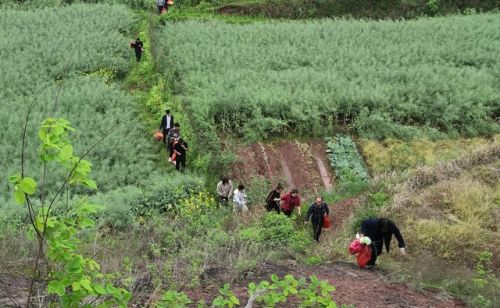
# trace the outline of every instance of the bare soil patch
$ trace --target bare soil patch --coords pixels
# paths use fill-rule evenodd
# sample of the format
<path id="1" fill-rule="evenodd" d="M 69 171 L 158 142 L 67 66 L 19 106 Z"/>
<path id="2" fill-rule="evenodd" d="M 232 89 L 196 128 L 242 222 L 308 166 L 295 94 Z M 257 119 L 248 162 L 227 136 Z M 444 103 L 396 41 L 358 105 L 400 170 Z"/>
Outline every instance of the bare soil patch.
<path id="1" fill-rule="evenodd" d="M 333 183 L 333 178 L 326 155 L 324 142 L 321 140 L 312 140 L 307 142 L 303 142 L 295 140 L 288 140 L 267 144 L 257 143 L 240 147 L 236 152 L 239 159 L 232 167 L 231 176 L 240 182 L 246 183 L 257 177 L 266 178 L 274 182 L 282 181 L 284 179 L 288 189 L 297 188 L 304 196 L 304 192 L 311 193 L 316 193 L 323 190 L 331 190 Z"/>

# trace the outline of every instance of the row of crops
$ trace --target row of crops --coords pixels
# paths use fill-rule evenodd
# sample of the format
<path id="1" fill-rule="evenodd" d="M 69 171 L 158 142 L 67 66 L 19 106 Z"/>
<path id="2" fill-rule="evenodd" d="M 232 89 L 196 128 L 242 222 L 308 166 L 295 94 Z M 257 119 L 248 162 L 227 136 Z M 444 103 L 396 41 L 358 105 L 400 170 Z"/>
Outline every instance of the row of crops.
<path id="1" fill-rule="evenodd" d="M 468 136 L 485 135 L 500 131 L 495 119 L 500 113 L 500 18 L 499 14 L 487 14 L 406 21 L 373 21 L 333 20 L 256 23 L 236 26 L 214 21 L 209 22 L 193 21 L 179 22 L 163 28 L 157 33 L 158 49 L 158 63 L 165 72 L 176 78 L 175 91 L 180 94 L 196 125 L 206 131 L 207 123 L 223 132 L 235 133 L 253 139 L 292 132 L 308 135 L 324 134 L 334 126 L 342 126 L 361 136 L 371 138 L 458 135 Z"/>
<path id="2" fill-rule="evenodd" d="M 47 9 L 30 12 L 26 11 L 0 10 L 0 30 L 3 42 L 0 46 L 0 65 L 2 72 L 0 79 L 0 121 L 2 125 L 0 132 L 0 172 L 0 203 L 2 207 L 2 218 L 5 222 L 14 223 L 12 216 L 23 217 L 21 210 L 12 206 L 11 189 L 5 178 L 20 171 L 22 131 L 29 105 L 34 102 L 27 131 L 26 152 L 26 175 L 40 176 L 41 170 L 37 155 L 38 147 L 37 133 L 42 119 L 53 116 L 67 118 L 77 130 L 72 136 L 75 152 L 80 155 L 107 134 L 112 133 L 91 152 L 87 159 L 93 163 L 92 178 L 96 180 L 99 190 L 96 202 L 114 207 L 115 221 L 125 225 L 131 216 L 130 210 L 134 207 L 149 205 L 155 206 L 171 199 L 167 192 L 176 190 L 183 181 L 179 180 L 171 188 L 165 188 L 165 181 L 156 170 L 158 165 L 153 161 L 156 154 L 149 139 L 149 134 L 138 116 L 137 101 L 110 78 L 116 77 L 115 82 L 130 70 L 133 54 L 128 45 L 134 23 L 134 15 L 125 6 L 91 5 L 75 5 L 67 8 Z M 49 188 L 64 175 L 53 171 L 49 165 L 48 171 L 51 176 L 48 182 Z M 151 192 L 143 191 L 140 187 L 145 187 Z"/>

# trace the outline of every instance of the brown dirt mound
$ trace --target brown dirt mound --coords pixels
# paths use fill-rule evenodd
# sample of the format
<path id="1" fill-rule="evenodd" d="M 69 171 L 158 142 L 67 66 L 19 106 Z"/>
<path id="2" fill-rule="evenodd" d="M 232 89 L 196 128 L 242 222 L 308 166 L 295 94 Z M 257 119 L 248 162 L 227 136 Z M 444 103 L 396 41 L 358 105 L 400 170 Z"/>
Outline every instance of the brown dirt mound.
<path id="1" fill-rule="evenodd" d="M 301 142 L 296 141 L 282 141 L 269 144 L 257 143 L 240 147 L 236 152 L 239 159 L 232 167 L 231 176 L 238 181 L 244 183 L 258 177 L 270 179 L 274 182 L 285 180 L 288 189 L 297 188 L 304 196 L 303 192 L 314 193 L 324 190 L 328 190 L 332 188 L 332 175 L 326 155 L 324 142 L 320 140 L 313 140 L 306 142 Z"/>

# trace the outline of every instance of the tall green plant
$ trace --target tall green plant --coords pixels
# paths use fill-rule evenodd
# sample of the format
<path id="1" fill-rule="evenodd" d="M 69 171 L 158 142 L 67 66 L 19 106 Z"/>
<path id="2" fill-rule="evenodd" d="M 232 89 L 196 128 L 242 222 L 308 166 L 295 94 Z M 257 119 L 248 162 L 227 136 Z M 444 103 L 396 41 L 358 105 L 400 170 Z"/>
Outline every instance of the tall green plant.
<path id="1" fill-rule="evenodd" d="M 94 226 L 94 221 L 90 218 L 100 207 L 86 202 L 84 199 L 76 205 L 64 216 L 53 215 L 53 207 L 59 200 L 63 192 L 69 193 L 69 187 L 81 186 L 91 189 L 97 189 L 96 183 L 90 178 L 91 163 L 83 158 L 92 150 L 90 148 L 82 158 L 75 155 L 69 139 L 69 133 L 74 130 L 68 121 L 62 118 L 49 118 L 44 120 L 39 131 L 38 136 L 40 141 L 39 156 L 43 166 L 42 173 L 39 186 L 34 178 L 25 176 L 24 157 L 22 159 L 21 173 L 8 178 L 14 189 L 14 198 L 17 204 L 27 206 L 32 228 L 30 232 L 36 235 L 38 246 L 31 283 L 28 295 L 28 307 L 31 303 L 31 297 L 33 293 L 33 284 L 36 279 L 48 280 L 47 293 L 59 295 L 59 304 L 63 307 L 91 307 L 83 301 L 91 297 L 99 299 L 99 307 L 126 306 L 131 297 L 130 293 L 123 289 L 114 287 L 112 283 L 107 282 L 100 270 L 100 265 L 93 259 L 84 257 L 79 251 L 80 240 L 77 234 L 82 230 Z M 54 191 L 48 191 L 45 182 L 53 167 L 65 169 L 66 174 L 58 188 Z M 43 259 L 47 264 L 48 271 L 43 274 L 39 267 Z M 24 154 L 25 127 L 22 153 Z M 50 262 L 46 260 L 45 256 L 49 256 Z M 26 122 L 28 124 L 29 113 Z"/>

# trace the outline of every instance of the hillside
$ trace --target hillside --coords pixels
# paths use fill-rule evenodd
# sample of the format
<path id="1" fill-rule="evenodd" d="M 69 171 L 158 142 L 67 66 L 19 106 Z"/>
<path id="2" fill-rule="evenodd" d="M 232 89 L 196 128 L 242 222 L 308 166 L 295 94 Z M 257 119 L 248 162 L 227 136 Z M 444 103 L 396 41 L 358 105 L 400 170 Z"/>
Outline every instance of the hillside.
<path id="1" fill-rule="evenodd" d="M 495 307 L 499 301 L 500 135 L 500 16 L 497 12 L 477 13 L 499 7 L 498 1 L 448 1 L 360 1 L 356 7 L 345 1 L 207 1 L 179 1 L 163 16 L 152 3 L 140 0 L 5 2 L 0 13 L 0 24 L 5 42 L 0 47 L 0 121 L 6 125 L 0 135 L 0 245 L 0 307 L 350 307 Z M 379 256 L 376 267 L 360 268 L 347 249 L 365 218 L 388 217 L 399 227 L 406 243 L 406 255 L 399 255 L 394 240 L 389 253 Z M 164 144 L 152 138 L 166 109 L 171 110 L 187 144 L 187 168 L 180 173 L 168 162 Z M 301 214 L 296 209 L 290 217 L 265 211 L 264 200 L 277 183 L 283 183 L 286 193 L 296 187 L 302 200 Z M 219 204 L 215 187 L 222 176 L 228 176 L 235 186 L 245 184 L 249 212 L 233 213 L 233 204 Z M 323 197 L 330 211 L 331 227 L 315 243 L 310 223 L 304 224 L 305 214 L 317 195 Z M 410 20 L 322 19 L 316 18 L 349 14 L 359 17 L 419 17 Z M 138 62 L 130 42 L 139 37 L 145 47 Z M 268 17 L 303 18 L 299 20 L 276 20 Z"/>

